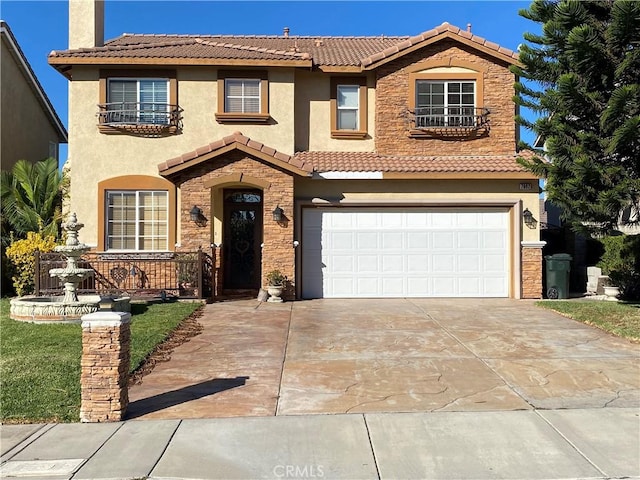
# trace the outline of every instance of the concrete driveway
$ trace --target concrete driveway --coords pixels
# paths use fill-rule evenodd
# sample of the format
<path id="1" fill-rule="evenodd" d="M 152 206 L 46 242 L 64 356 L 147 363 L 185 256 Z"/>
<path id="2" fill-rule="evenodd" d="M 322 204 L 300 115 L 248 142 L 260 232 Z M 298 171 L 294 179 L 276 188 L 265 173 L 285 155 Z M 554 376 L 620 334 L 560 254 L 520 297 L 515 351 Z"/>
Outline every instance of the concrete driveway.
<path id="1" fill-rule="evenodd" d="M 129 418 L 158 419 L 386 412 L 493 411 L 570 408 L 640 407 L 640 346 L 534 306 L 533 302 L 504 299 L 356 299 L 352 300 L 317 300 L 275 304 L 239 301 L 207 305 L 200 320 L 205 331 L 175 350 L 169 362 L 158 364 L 155 370 L 130 390 Z"/>

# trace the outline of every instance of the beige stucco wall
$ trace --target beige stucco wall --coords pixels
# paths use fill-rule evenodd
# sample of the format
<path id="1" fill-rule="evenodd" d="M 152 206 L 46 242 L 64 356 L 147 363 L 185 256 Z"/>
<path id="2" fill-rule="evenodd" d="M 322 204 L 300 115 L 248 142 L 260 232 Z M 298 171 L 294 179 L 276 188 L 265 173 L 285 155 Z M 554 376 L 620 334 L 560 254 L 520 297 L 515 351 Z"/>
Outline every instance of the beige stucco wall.
<path id="1" fill-rule="evenodd" d="M 184 109 L 182 134 L 159 138 L 147 138 L 130 135 L 111 135 L 99 133 L 97 126 L 97 105 L 99 101 L 99 69 L 89 67 L 74 67 L 73 78 L 69 88 L 69 157 L 73 163 L 73 173 L 71 183 L 71 208 L 85 225 L 82 235 L 85 243 L 92 245 L 97 244 L 97 201 L 96 184 L 105 179 L 122 175 L 158 175 L 158 164 L 196 149 L 238 131 L 251 138 L 284 153 L 292 154 L 294 139 L 294 99 L 294 69 L 274 69 L 269 71 L 269 112 L 274 121 L 271 125 L 219 124 L 215 118 L 217 103 L 217 70 L 213 68 L 183 68 L 178 70 L 178 103 Z"/>
<path id="2" fill-rule="evenodd" d="M 69 49 L 96 47 L 104 44 L 104 0 L 69 0 Z"/>
<path id="3" fill-rule="evenodd" d="M 367 128 L 369 135 L 364 139 L 337 139 L 331 138 L 331 122 L 330 89 L 331 75 L 324 73 L 303 71 L 296 71 L 295 79 L 296 83 L 295 92 L 296 99 L 295 114 L 296 121 L 295 128 L 295 145 L 296 151 L 349 151 L 353 152 L 368 151 L 374 151 L 375 113 L 375 80 L 372 73 L 367 75 Z"/>
<path id="4" fill-rule="evenodd" d="M 539 190 L 534 179 L 532 191 L 524 193 L 519 190 L 520 180 L 493 180 L 489 179 L 467 180 L 438 179 L 434 180 L 319 180 L 298 178 L 295 185 L 296 199 L 300 201 L 323 200 L 332 203 L 370 203 L 389 204 L 405 202 L 409 204 L 429 204 L 433 205 L 450 203 L 457 204 L 463 203 L 476 204 L 483 202 L 502 202 L 512 204 L 520 200 L 522 210 L 528 207 L 536 219 L 540 218 Z M 534 229 L 521 225 L 522 241 L 539 241 L 539 225 Z"/>
<path id="5" fill-rule="evenodd" d="M 51 122 L 48 115 L 16 60 L 12 55 L 3 37 L 1 44 L 0 59 L 0 129 L 1 133 L 0 164 L 2 170 L 10 170 L 17 160 L 23 159 L 31 161 L 38 161 L 49 157 L 49 141 L 59 143 L 58 133 Z"/>

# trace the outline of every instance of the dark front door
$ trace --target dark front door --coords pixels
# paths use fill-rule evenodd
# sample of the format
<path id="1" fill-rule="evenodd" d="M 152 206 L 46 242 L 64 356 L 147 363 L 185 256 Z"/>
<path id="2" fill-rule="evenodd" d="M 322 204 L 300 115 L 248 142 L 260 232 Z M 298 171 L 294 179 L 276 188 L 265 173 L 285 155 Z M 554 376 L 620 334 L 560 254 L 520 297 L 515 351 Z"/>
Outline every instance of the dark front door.
<path id="1" fill-rule="evenodd" d="M 233 190 L 224 190 L 224 226 L 223 252 L 224 289 L 260 289 L 261 277 L 261 252 L 263 217 L 262 191 L 253 189 Z"/>

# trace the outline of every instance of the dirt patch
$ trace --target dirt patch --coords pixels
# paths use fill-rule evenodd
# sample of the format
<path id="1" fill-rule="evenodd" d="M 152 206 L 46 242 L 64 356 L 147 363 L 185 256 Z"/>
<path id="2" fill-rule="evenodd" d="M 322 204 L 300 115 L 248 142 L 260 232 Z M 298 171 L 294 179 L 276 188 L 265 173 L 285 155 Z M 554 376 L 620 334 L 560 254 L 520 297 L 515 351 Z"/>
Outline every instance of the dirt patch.
<path id="1" fill-rule="evenodd" d="M 175 348 L 185 343 L 202 332 L 203 326 L 196 320 L 203 315 L 203 306 L 195 311 L 181 322 L 168 336 L 164 341 L 157 345 L 155 349 L 151 352 L 140 366 L 133 372 L 129 375 L 129 387 L 142 383 L 142 378 L 152 372 L 157 363 L 170 361 L 171 355 Z"/>

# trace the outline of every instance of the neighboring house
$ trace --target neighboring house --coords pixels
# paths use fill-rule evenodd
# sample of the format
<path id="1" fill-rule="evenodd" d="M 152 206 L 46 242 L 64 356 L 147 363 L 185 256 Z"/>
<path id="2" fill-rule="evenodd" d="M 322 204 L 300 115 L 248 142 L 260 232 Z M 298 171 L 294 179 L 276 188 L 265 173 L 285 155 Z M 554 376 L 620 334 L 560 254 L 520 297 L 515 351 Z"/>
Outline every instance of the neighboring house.
<path id="1" fill-rule="evenodd" d="M 280 269 L 288 278 L 296 298 L 341 297 L 482 297 L 540 298 L 541 294 L 541 254 L 538 179 L 516 163 L 518 131 L 514 119 L 514 77 L 508 67 L 518 61 L 516 53 L 446 23 L 413 37 L 294 37 L 285 29 L 283 36 L 149 35 L 126 34 L 103 44 L 101 3 L 70 2 L 70 50 L 52 52 L 48 62 L 70 80 L 70 156 L 74 162 L 71 184 L 71 208 L 86 225 L 81 238 L 104 257 L 169 255 L 175 251 L 214 250 L 218 266 L 218 292 L 258 289 L 271 269 Z M 523 223 L 523 210 L 531 211 L 534 222 Z"/>
<path id="2" fill-rule="evenodd" d="M 2 126 L 0 137 L 0 166 L 3 171 L 10 170 L 17 161 L 23 159 L 34 162 L 50 157 L 58 158 L 59 143 L 67 143 L 67 133 L 8 25 L 5 21 L 0 20 L 1 49 L 0 54 L 0 121 Z"/>

